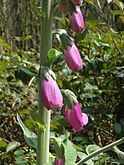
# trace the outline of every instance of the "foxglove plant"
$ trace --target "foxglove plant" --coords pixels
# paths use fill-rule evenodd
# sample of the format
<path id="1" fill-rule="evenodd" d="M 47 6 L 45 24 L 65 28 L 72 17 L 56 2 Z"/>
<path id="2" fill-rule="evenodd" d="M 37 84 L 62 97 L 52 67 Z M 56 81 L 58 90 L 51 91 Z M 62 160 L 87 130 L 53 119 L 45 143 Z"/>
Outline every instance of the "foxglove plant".
<path id="1" fill-rule="evenodd" d="M 70 16 L 70 25 L 72 30 L 78 33 L 83 31 L 85 27 L 84 20 L 84 18 L 81 11 L 79 7 L 76 7 L 76 10 L 74 11 L 73 12 Z"/>
<path id="2" fill-rule="evenodd" d="M 73 43 L 72 45 L 67 47 L 67 51 L 65 48 L 64 53 L 65 59 L 68 66 L 72 71 L 77 71 L 83 67 L 83 65 L 81 57 L 79 52 L 75 44 Z"/>
<path id="3" fill-rule="evenodd" d="M 49 151 L 50 129 L 50 125 L 51 113 L 50 109 L 54 109 L 59 108 L 63 105 L 63 99 L 59 88 L 55 80 L 54 76 L 48 68 L 44 73 L 44 66 L 49 66 L 48 61 L 48 53 L 52 47 L 52 25 L 53 5 L 53 0 L 42 0 L 42 11 L 38 11 L 42 17 L 41 26 L 41 38 L 40 61 L 40 66 L 39 73 L 37 76 L 39 81 L 38 90 L 39 95 L 38 106 L 38 115 L 37 113 L 33 116 L 35 121 L 38 125 L 37 138 L 37 143 L 32 146 L 37 146 L 36 163 L 38 165 L 49 164 Z M 78 133 L 88 122 L 88 118 L 86 114 L 82 112 L 80 105 L 77 100 L 77 98 L 74 93 L 68 90 L 62 90 L 65 105 L 64 114 L 67 121 L 73 128 Z M 75 71 L 79 70 L 83 66 L 81 58 L 78 49 L 74 43 L 67 34 L 61 34 L 60 37 L 62 44 L 64 48 L 64 52 L 66 61 L 69 68 Z M 67 6 L 71 15 L 70 20 L 70 24 L 72 28 L 75 32 L 81 32 L 84 28 L 84 23 L 83 16 L 79 7 L 74 5 L 79 5 L 80 1 L 73 0 L 73 4 L 71 0 L 66 1 L 71 4 L 71 7 Z M 62 165 L 67 164 L 67 159 L 70 155 L 68 157 L 68 152 L 71 146 L 67 134 L 61 143 L 57 142 L 56 153 L 57 155 L 55 160 L 54 165 Z M 113 146 L 121 144 L 124 142 L 124 138 L 119 140 L 94 152 L 90 154 L 85 158 L 77 163 L 77 165 L 81 165 L 85 163 L 85 162 L 99 154 L 112 148 Z M 25 136 L 30 143 L 35 143 L 34 134 L 27 129 L 22 130 L 28 133 L 26 134 L 25 132 Z M 73 161 L 69 160 L 69 164 L 75 164 L 76 158 L 75 150 L 72 157 Z M 72 147 L 70 151 L 71 153 L 74 148 Z M 54 3 L 59 1 L 55 0 Z M 27 128 L 24 125 L 23 128 Z M 67 144 L 67 148 L 65 147 Z"/>
<path id="4" fill-rule="evenodd" d="M 77 103 L 73 105 L 71 109 L 69 109 L 67 105 L 65 108 L 64 115 L 69 124 L 72 126 L 75 132 L 78 132 L 82 130 L 84 125 L 86 125 L 88 122 L 88 118 L 86 114 L 84 113 L 82 113 L 79 103 Z"/>
<path id="5" fill-rule="evenodd" d="M 64 111 L 64 115 L 67 121 L 73 128 L 75 132 L 78 132 L 82 130 L 84 125 L 86 125 L 88 122 L 88 118 L 86 114 L 84 112 L 83 114 L 80 106 L 80 105 L 77 100 L 77 98 L 73 92 L 67 89 L 62 91 L 64 99 L 65 105 L 66 105 Z"/>
<path id="6" fill-rule="evenodd" d="M 83 65 L 81 57 L 79 52 L 74 42 L 72 42 L 71 37 L 70 39 L 68 35 L 63 33 L 63 34 L 60 35 L 60 37 L 62 44 L 64 48 L 64 56 L 67 64 L 69 68 L 73 71 L 77 71 L 83 67 Z"/>
<path id="7" fill-rule="evenodd" d="M 72 0 L 72 2 L 75 3 L 73 4 L 78 6 L 82 4 L 83 0 Z"/>
<path id="8" fill-rule="evenodd" d="M 64 162 L 65 158 L 64 157 L 60 158 L 56 157 L 54 163 L 54 165 L 64 165 Z"/>
<path id="9" fill-rule="evenodd" d="M 43 104 L 48 110 L 51 109 L 60 109 L 58 108 L 62 107 L 63 103 L 63 99 L 59 88 L 57 83 L 56 82 L 52 77 L 52 76 L 49 75 L 48 78 L 43 80 L 41 88 L 42 94 L 42 98 Z"/>

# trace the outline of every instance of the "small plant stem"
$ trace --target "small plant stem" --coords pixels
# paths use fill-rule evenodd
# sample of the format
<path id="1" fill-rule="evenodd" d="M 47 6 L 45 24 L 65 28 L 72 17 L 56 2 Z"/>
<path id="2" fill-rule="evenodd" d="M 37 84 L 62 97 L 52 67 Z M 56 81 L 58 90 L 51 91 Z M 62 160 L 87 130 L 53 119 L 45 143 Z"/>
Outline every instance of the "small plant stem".
<path id="1" fill-rule="evenodd" d="M 45 163 L 49 163 L 49 145 L 50 127 L 50 121 L 51 111 L 44 108 L 43 104 L 42 103 L 41 89 L 42 79 L 42 75 L 40 72 L 39 78 L 38 91 L 39 95 L 38 104 L 38 113 L 42 118 L 46 126 L 46 127 L 44 130 L 40 128 L 38 128 L 37 135 L 37 153 L 36 164 L 38 165 L 42 165 Z M 40 47 L 40 66 L 45 66 L 47 62 L 47 54 L 50 49 L 51 49 L 52 45 L 52 5 L 52 0 L 43 0 L 42 3 L 42 12 L 45 13 L 45 18 L 41 18 L 41 35 L 40 40 L 41 38 Z"/>
<path id="2" fill-rule="evenodd" d="M 123 143 L 124 143 L 124 137 L 110 144 L 95 151 L 90 154 L 85 158 L 79 161 L 76 165 L 82 165 L 87 161 L 89 160 L 95 156 L 101 154 L 99 153 L 105 152 L 112 149 L 114 146 L 117 146 Z"/>

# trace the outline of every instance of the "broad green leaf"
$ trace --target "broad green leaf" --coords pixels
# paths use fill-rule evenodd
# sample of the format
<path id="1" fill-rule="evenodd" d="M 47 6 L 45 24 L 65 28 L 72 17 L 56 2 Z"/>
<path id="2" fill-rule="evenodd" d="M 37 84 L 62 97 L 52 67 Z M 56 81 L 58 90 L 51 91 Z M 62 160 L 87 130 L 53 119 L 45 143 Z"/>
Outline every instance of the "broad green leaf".
<path id="1" fill-rule="evenodd" d="M 20 111 L 19 114 L 21 115 L 24 114 L 22 115 L 26 114 L 24 115 L 29 115 L 29 110 L 28 109 L 24 109 Z"/>
<path id="2" fill-rule="evenodd" d="M 93 0 L 85 0 L 87 3 L 92 4 L 93 4 Z"/>
<path id="3" fill-rule="evenodd" d="M 124 11 L 122 10 L 113 10 L 109 12 L 112 14 L 115 15 L 124 15 Z"/>
<path id="4" fill-rule="evenodd" d="M 94 144 L 90 144 L 92 145 L 88 145 L 86 149 L 87 154 L 89 154 L 99 149 L 100 149 L 100 147 Z"/>
<path id="5" fill-rule="evenodd" d="M 41 11 L 33 0 L 31 0 L 31 3 L 30 1 L 32 9 L 39 15 L 37 16 L 44 17 L 45 17 L 45 13 L 44 13 Z"/>
<path id="6" fill-rule="evenodd" d="M 91 98 L 91 99 L 95 97 L 96 97 L 96 95 L 91 93 L 83 93 L 82 96 L 84 98 Z"/>
<path id="7" fill-rule="evenodd" d="M 77 152 L 77 156 L 81 159 L 83 159 L 87 157 L 89 155 L 85 155 L 87 154 L 81 152 Z M 94 165 L 93 161 L 91 159 L 87 161 L 86 160 L 85 164 L 90 165 Z"/>
<path id="8" fill-rule="evenodd" d="M 98 43 L 98 40 L 97 42 L 94 38 L 93 40 L 94 44 L 99 47 L 100 47 L 100 43 Z"/>
<path id="9" fill-rule="evenodd" d="M 30 114 L 33 121 L 37 124 L 39 128 L 44 129 L 45 127 L 45 125 L 43 121 L 42 122 L 42 118 L 35 112 L 36 111 L 30 110 Z"/>
<path id="10" fill-rule="evenodd" d="M 122 124 L 116 122 L 114 125 L 114 129 L 117 134 L 120 134 L 122 130 Z"/>
<path id="11" fill-rule="evenodd" d="M 98 20 L 87 20 L 86 23 L 87 24 L 91 27 L 94 28 L 98 26 Z"/>
<path id="12" fill-rule="evenodd" d="M 56 58 L 62 54 L 61 52 L 53 48 L 49 50 L 48 54 L 48 58 L 50 62 L 51 62 L 56 59 Z"/>
<path id="13" fill-rule="evenodd" d="M 92 91 L 96 90 L 97 92 L 98 88 L 96 85 L 89 84 L 91 83 L 86 83 L 85 86 L 84 90 L 85 92 L 88 91 Z"/>
<path id="14" fill-rule="evenodd" d="M 4 148 L 8 145 L 7 144 L 4 140 L 0 138 L 0 148 Z"/>
<path id="15" fill-rule="evenodd" d="M 22 66 L 20 66 L 18 65 L 17 67 L 28 75 L 37 77 L 37 72 L 26 67 Z"/>
<path id="16" fill-rule="evenodd" d="M 15 141 L 14 142 L 10 142 L 7 146 L 6 148 L 6 152 L 8 152 L 15 149 L 16 148 L 20 145 L 20 143 Z"/>
<path id="17" fill-rule="evenodd" d="M 58 137 L 59 138 L 52 138 L 55 140 L 53 142 L 54 148 L 56 152 L 58 157 L 61 158 L 63 157 L 64 152 L 64 148 L 62 144 L 62 139 Z"/>
<path id="18" fill-rule="evenodd" d="M 63 141 L 64 150 L 65 158 L 65 165 L 75 165 L 77 155 L 76 150 L 73 145 L 73 143 L 69 140 L 67 139 Z"/>
<path id="19" fill-rule="evenodd" d="M 64 128 L 63 127 L 64 134 L 59 136 L 61 137 L 60 138 L 64 140 L 68 139 L 70 137 L 70 133 Z"/>
<path id="20" fill-rule="evenodd" d="M 35 133 L 34 133 L 25 126 L 22 121 L 19 115 L 17 113 L 17 119 L 19 123 L 19 124 L 21 127 L 23 131 L 24 135 L 24 137 L 29 146 L 32 146 L 30 147 L 36 148 L 37 144 L 37 137 Z"/>
<path id="21" fill-rule="evenodd" d="M 77 34 L 75 38 L 76 43 L 77 43 L 85 38 L 86 34 L 88 33 L 88 29 L 87 28 L 81 33 L 77 33 Z"/>
<path id="22" fill-rule="evenodd" d="M 124 5 L 123 2 L 122 2 L 119 0 L 114 0 L 114 2 L 122 11 L 124 9 Z"/>
<path id="23" fill-rule="evenodd" d="M 26 41 L 31 39 L 33 37 L 30 35 L 28 35 L 24 37 L 23 36 L 22 41 Z"/>
<path id="24" fill-rule="evenodd" d="M 67 26 L 68 19 L 66 18 L 61 18 L 60 21 L 64 28 L 65 27 Z"/>
<path id="25" fill-rule="evenodd" d="M 4 47 L 5 48 L 8 50 L 10 50 L 10 47 L 6 41 L 1 37 L 0 38 L 0 42 Z"/>
<path id="26" fill-rule="evenodd" d="M 88 155 L 97 150 L 101 148 L 100 147 L 94 144 L 90 144 L 92 145 L 88 145 L 86 149 L 86 152 Z M 98 160 L 98 156 L 96 156 L 91 159 L 93 160 Z"/>
<path id="27" fill-rule="evenodd" d="M 123 152 L 120 150 L 119 149 L 117 146 L 114 146 L 113 149 L 117 154 L 119 158 L 120 159 L 124 160 L 124 152 Z"/>

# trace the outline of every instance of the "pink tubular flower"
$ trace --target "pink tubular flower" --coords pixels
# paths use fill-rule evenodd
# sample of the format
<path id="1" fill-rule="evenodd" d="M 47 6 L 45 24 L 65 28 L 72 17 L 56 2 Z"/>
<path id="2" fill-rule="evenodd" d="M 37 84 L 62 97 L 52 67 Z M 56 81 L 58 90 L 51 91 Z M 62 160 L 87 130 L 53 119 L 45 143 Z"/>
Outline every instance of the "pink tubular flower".
<path id="1" fill-rule="evenodd" d="M 72 2 L 75 3 L 73 4 L 78 6 L 82 4 L 83 0 L 72 0 Z"/>
<path id="2" fill-rule="evenodd" d="M 70 25 L 72 30 L 76 32 L 80 32 L 84 30 L 85 26 L 84 23 L 84 19 L 81 11 L 79 7 L 77 7 L 75 12 L 73 12 L 73 13 L 70 17 Z"/>
<path id="3" fill-rule="evenodd" d="M 87 124 L 88 122 L 88 118 L 86 114 L 84 113 L 82 113 L 79 103 L 77 103 L 73 105 L 72 109 L 70 109 L 66 106 L 65 108 L 64 115 L 69 124 L 71 125 L 76 132 L 78 132 L 82 130 L 83 126 Z"/>
<path id="4" fill-rule="evenodd" d="M 50 75 L 48 79 L 44 79 L 42 83 L 41 92 L 42 90 L 42 98 L 43 104 L 48 110 L 51 109 L 55 109 L 60 108 L 63 104 L 63 98 L 59 88 L 55 80 L 54 80 Z"/>
<path id="5" fill-rule="evenodd" d="M 55 160 L 54 165 L 64 165 L 64 158 L 65 157 L 61 158 L 56 157 Z"/>
<path id="6" fill-rule="evenodd" d="M 72 45 L 67 47 L 67 50 L 64 50 L 65 59 L 68 66 L 72 71 L 76 71 L 82 68 L 83 66 L 82 60 L 79 52 L 75 44 L 73 43 Z"/>

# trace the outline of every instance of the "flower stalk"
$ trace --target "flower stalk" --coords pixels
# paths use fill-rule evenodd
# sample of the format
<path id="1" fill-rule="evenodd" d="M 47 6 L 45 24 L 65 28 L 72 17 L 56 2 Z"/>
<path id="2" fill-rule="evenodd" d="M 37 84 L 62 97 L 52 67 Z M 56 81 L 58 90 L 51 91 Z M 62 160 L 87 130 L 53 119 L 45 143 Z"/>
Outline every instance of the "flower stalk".
<path id="1" fill-rule="evenodd" d="M 95 156 L 101 154 L 99 153 L 105 152 L 112 149 L 114 146 L 117 146 L 123 143 L 124 143 L 124 137 L 110 144 L 95 151 L 90 154 L 85 158 L 79 161 L 76 165 L 82 165 L 87 161 L 89 160 Z"/>
<path id="2" fill-rule="evenodd" d="M 41 72 L 39 75 L 38 91 L 39 95 L 38 104 L 38 113 L 41 117 L 46 126 L 45 129 L 38 128 L 37 137 L 37 153 L 36 164 L 38 165 L 42 165 L 45 163 L 49 163 L 49 146 L 50 122 L 51 111 L 49 109 L 49 111 L 43 106 L 41 92 L 42 76 Z M 42 12 L 45 13 L 45 18 L 42 18 L 41 21 L 41 32 L 40 41 L 41 39 L 40 46 L 40 66 L 45 66 L 47 63 L 47 55 L 48 51 L 52 48 L 52 0 L 43 0 L 42 3 Z"/>

